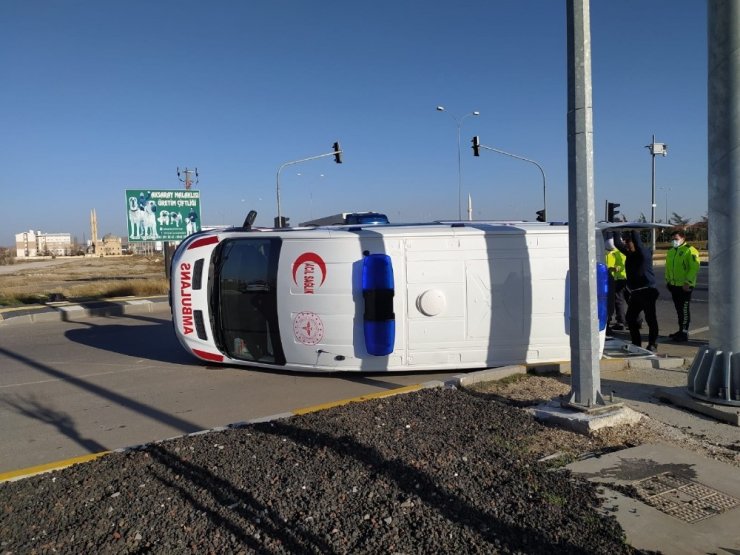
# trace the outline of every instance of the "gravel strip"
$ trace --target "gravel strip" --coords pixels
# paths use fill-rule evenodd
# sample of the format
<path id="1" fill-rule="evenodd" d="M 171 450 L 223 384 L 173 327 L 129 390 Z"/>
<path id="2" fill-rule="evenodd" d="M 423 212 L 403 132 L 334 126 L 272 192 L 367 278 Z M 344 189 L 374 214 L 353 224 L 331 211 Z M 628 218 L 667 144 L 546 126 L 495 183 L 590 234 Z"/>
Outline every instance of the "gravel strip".
<path id="1" fill-rule="evenodd" d="M 547 469 L 531 446 L 545 429 L 520 409 L 453 389 L 429 389 L 413 393 L 334 408 L 302 416 L 224 431 L 180 438 L 123 453 L 114 453 L 89 463 L 22 480 L 0 484 L 0 553 L 488 553 L 634 553 L 615 519 L 600 509 L 595 487 L 563 470 Z"/>

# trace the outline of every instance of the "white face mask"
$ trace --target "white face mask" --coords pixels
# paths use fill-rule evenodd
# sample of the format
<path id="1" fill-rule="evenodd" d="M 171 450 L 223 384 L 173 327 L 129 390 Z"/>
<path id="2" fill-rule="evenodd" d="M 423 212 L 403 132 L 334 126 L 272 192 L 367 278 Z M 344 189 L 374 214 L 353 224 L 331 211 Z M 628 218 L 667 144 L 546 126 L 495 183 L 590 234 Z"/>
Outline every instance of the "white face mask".
<path id="1" fill-rule="evenodd" d="M 679 239 L 676 239 L 672 240 L 672 246 L 675 248 L 680 247 L 683 242 L 683 241 Z"/>

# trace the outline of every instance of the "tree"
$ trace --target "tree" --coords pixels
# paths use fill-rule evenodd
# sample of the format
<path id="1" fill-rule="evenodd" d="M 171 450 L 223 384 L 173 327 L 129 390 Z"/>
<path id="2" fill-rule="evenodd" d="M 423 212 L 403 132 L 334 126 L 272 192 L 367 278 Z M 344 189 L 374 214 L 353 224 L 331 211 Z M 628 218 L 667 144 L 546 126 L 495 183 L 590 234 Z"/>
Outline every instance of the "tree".
<path id="1" fill-rule="evenodd" d="M 684 218 L 674 211 L 669 219 L 669 223 L 678 227 L 683 227 L 687 226 L 690 222 L 690 218 Z"/>

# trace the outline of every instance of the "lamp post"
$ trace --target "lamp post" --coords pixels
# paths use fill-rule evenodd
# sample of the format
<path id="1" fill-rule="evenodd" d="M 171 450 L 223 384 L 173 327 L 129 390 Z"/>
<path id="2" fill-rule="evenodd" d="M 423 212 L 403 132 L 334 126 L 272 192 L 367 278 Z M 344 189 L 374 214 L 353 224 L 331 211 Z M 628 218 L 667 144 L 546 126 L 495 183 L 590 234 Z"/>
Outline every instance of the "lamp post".
<path id="1" fill-rule="evenodd" d="M 652 159 L 652 182 L 651 223 L 655 223 L 656 199 L 656 178 L 655 180 L 656 172 L 655 157 L 659 155 L 665 156 L 667 155 L 668 145 L 664 143 L 655 143 L 655 136 L 653 134 L 652 143 L 646 146 L 650 151 Z M 656 245 L 656 236 L 655 227 L 651 231 L 652 250 L 655 251 Z"/>
<path id="2" fill-rule="evenodd" d="M 309 219 L 313 219 L 313 187 L 309 184 L 308 188 L 309 190 Z M 299 177 L 304 177 L 304 173 L 299 172 L 295 175 Z M 322 173 L 317 176 L 322 179 L 326 176 Z"/>
<path id="3" fill-rule="evenodd" d="M 669 215 L 668 194 L 670 190 L 671 192 L 671 187 L 660 187 L 659 189 L 664 191 L 665 193 L 665 222 L 663 222 L 667 224 L 670 223 L 669 220 L 668 213 Z"/>
<path id="4" fill-rule="evenodd" d="M 458 219 L 462 221 L 462 211 L 461 198 L 462 180 L 461 157 L 461 129 L 463 120 L 470 116 L 480 116 L 480 111 L 473 111 L 461 117 L 456 117 L 445 110 L 444 106 L 437 106 L 436 110 L 440 112 L 445 112 L 449 114 L 455 122 L 457 127 L 457 140 L 458 162 Z"/>

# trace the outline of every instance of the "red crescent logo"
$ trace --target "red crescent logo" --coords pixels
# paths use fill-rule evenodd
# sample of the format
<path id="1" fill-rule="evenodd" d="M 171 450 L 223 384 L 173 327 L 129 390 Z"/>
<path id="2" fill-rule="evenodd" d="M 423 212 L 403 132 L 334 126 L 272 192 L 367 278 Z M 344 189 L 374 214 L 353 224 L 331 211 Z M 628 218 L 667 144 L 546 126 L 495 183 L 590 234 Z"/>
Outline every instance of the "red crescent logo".
<path id="1" fill-rule="evenodd" d="M 317 254 L 313 252 L 307 252 L 300 255 L 294 262 L 292 268 L 292 275 L 294 282 L 297 285 L 296 275 L 299 267 L 306 262 L 312 262 L 317 264 L 322 273 L 321 285 L 323 284 L 326 278 L 326 265 L 322 258 Z"/>

